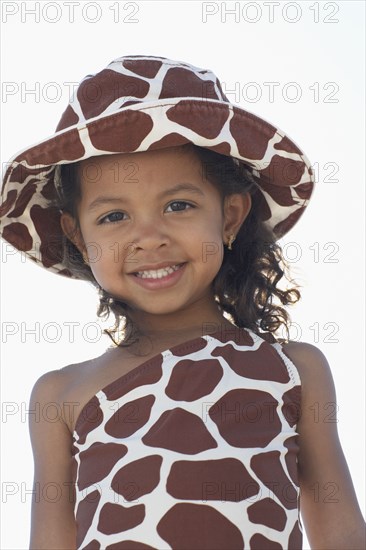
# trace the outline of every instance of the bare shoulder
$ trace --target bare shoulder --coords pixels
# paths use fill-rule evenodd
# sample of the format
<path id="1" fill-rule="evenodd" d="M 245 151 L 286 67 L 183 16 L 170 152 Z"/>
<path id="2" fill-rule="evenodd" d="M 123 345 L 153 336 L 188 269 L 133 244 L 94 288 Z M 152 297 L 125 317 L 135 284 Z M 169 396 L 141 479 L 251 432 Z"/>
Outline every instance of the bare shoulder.
<path id="1" fill-rule="evenodd" d="M 325 384 L 332 391 L 334 391 L 333 379 L 330 366 L 325 355 L 320 349 L 313 345 L 305 342 L 300 342 L 290 341 L 282 346 L 283 351 L 295 365 L 299 373 L 304 390 L 309 390 L 313 391 L 320 384 L 321 386 Z"/>
<path id="2" fill-rule="evenodd" d="M 109 348 L 99 356 L 91 358 L 81 362 L 67 365 L 54 372 L 57 373 L 60 393 L 62 397 L 67 397 L 68 393 L 82 382 L 84 386 L 89 384 L 87 384 L 89 378 L 97 375 L 102 369 L 106 370 L 108 365 L 115 361 L 118 353 L 118 351 L 112 348 Z M 119 351 L 119 358 L 122 354 Z"/>
<path id="3" fill-rule="evenodd" d="M 104 368 L 109 358 L 108 352 L 104 352 L 101 356 L 78 363 L 70 364 L 58 369 L 47 372 L 38 378 L 33 387 L 30 398 L 31 405 L 47 411 L 51 414 L 51 408 L 58 412 L 59 419 L 72 435 L 75 421 L 74 422 L 82 405 L 93 395 L 95 389 L 98 389 L 98 374 L 104 364 Z"/>
<path id="4" fill-rule="evenodd" d="M 93 360 L 89 360 L 87 361 L 75 364 L 71 364 L 61 368 L 46 372 L 37 379 L 32 389 L 31 395 L 31 399 L 35 399 L 37 396 L 42 398 L 44 395 L 50 402 L 51 398 L 60 403 L 61 398 L 64 394 L 65 390 L 72 381 L 75 381 L 75 377 L 83 371 L 85 372 L 90 367 Z"/>
<path id="5" fill-rule="evenodd" d="M 327 363 L 327 361 L 324 355 L 320 349 L 313 345 L 305 342 L 291 341 L 287 343 L 282 345 L 283 350 L 289 357 L 294 359 L 301 363 L 315 362 L 320 364 Z"/>
<path id="6" fill-rule="evenodd" d="M 73 433 L 78 416 L 82 408 L 97 391 L 103 387 L 103 383 L 101 373 L 106 372 L 110 357 L 108 353 L 104 352 L 101 356 L 65 366 L 58 371 L 59 389 L 59 401 L 63 411 L 64 420 L 68 427 L 70 433 Z"/>
<path id="7" fill-rule="evenodd" d="M 58 401 L 62 410 L 64 420 L 71 434 L 73 434 L 79 416 L 83 408 L 96 393 L 104 388 L 129 369 L 130 362 L 122 349 L 108 348 L 102 355 L 82 362 L 68 365 L 53 373 L 49 373 L 50 377 L 55 377 L 57 388 Z"/>
<path id="8" fill-rule="evenodd" d="M 33 386 L 30 397 L 30 402 L 39 407 L 42 403 L 44 406 L 50 403 L 54 403 L 57 407 L 60 403 L 60 398 L 65 380 L 65 377 L 62 375 L 61 370 L 53 370 L 45 373 L 38 378 Z"/>

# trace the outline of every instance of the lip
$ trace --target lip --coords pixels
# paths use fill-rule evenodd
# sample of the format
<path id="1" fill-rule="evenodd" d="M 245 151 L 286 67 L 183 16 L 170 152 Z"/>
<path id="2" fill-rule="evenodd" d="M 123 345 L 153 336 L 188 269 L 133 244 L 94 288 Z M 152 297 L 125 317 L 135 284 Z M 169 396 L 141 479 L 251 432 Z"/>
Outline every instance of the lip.
<path id="1" fill-rule="evenodd" d="M 183 274 L 185 270 L 187 263 L 176 264 L 178 263 L 165 263 L 163 264 L 157 264 L 153 267 L 143 267 L 139 268 L 139 271 L 146 271 L 150 269 L 161 269 L 164 267 L 175 265 L 181 265 L 178 269 L 172 273 L 168 275 L 158 279 L 150 278 L 144 278 L 138 277 L 133 273 L 129 274 L 133 281 L 141 287 L 148 290 L 157 290 L 162 289 L 169 288 L 173 286 L 179 281 Z"/>

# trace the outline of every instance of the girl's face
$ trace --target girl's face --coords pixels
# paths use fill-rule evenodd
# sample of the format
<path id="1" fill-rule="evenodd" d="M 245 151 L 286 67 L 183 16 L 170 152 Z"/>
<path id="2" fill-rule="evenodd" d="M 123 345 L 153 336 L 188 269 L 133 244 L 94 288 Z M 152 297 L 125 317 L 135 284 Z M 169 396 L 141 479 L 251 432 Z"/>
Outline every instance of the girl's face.
<path id="1" fill-rule="evenodd" d="M 152 314 L 166 314 L 176 312 L 195 304 L 214 301 L 211 284 L 219 270 L 223 259 L 223 241 L 227 242 L 229 235 L 237 232 L 250 207 L 250 196 L 232 195 L 223 201 L 216 187 L 204 178 L 200 159 L 190 150 L 175 147 L 167 149 L 130 154 L 95 157 L 81 162 L 81 201 L 78 209 L 80 229 L 74 244 L 89 257 L 90 267 L 98 284 L 115 297 L 128 304 L 132 309 Z M 62 225 L 65 232 L 69 236 L 74 222 L 69 214 L 62 214 Z"/>

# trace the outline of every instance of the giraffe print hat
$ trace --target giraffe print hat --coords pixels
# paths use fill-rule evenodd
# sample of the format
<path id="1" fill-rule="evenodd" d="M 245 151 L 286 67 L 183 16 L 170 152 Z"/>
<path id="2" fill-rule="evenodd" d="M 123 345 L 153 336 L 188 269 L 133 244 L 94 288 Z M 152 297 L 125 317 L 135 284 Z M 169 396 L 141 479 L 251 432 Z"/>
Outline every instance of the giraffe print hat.
<path id="1" fill-rule="evenodd" d="M 259 201 L 261 217 L 279 239 L 291 229 L 306 208 L 313 189 L 314 180 L 309 161 L 295 143 L 280 130 L 271 124 L 239 107 L 231 104 L 223 92 L 219 81 L 212 71 L 198 68 L 187 63 L 161 57 L 137 55 L 117 58 L 95 75 L 88 75 L 82 80 L 62 116 L 54 135 L 20 152 L 9 161 L 4 177 L 0 210 L 3 238 L 34 261 L 53 272 L 70 277 L 75 277 L 63 264 L 60 218 L 60 211 L 46 202 L 55 196 L 56 187 L 60 182 L 60 165 L 78 161 L 99 155 L 145 151 L 191 143 L 237 159 L 251 168 L 257 187 L 252 200 Z"/>

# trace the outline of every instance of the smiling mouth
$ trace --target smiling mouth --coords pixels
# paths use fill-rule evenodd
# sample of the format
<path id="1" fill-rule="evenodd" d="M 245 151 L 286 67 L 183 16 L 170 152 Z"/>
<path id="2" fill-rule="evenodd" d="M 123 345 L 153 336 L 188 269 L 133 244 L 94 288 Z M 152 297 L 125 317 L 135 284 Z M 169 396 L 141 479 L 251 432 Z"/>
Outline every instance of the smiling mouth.
<path id="1" fill-rule="evenodd" d="M 169 275 L 173 273 L 179 269 L 183 264 L 177 264 L 175 265 L 169 266 L 156 270 L 148 270 L 134 273 L 135 276 L 140 278 L 147 279 L 160 279 Z"/>

